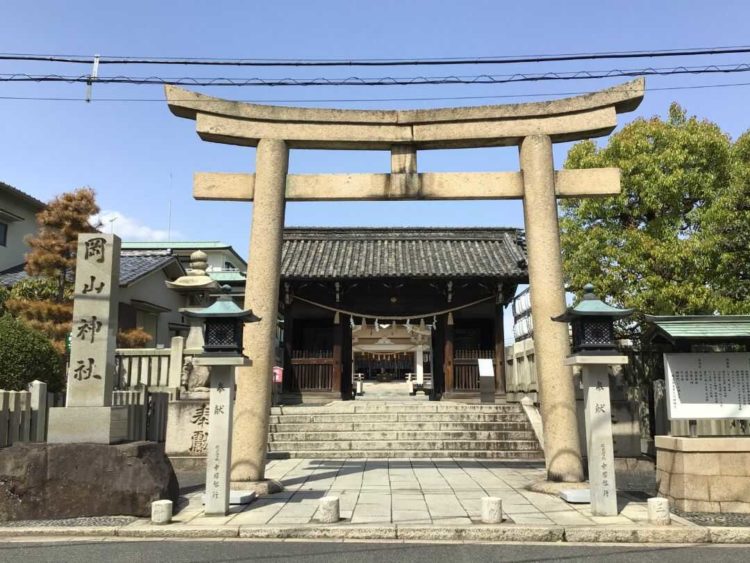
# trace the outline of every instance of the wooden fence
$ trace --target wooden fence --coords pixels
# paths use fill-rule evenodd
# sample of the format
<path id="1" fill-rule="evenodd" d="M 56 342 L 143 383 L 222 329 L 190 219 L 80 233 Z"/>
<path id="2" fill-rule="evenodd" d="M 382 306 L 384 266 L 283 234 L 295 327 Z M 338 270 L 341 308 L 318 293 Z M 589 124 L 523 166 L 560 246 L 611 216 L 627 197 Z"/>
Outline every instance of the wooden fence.
<path id="1" fill-rule="evenodd" d="M 454 351 L 453 365 L 454 367 L 454 390 L 459 391 L 475 391 L 479 389 L 479 376 L 478 359 L 494 359 L 494 350 L 466 349 L 459 349 Z"/>
<path id="2" fill-rule="evenodd" d="M 46 383 L 34 380 L 27 391 L 12 391 L 0 390 L 0 448 L 21 442 L 45 442 L 47 437 L 48 410 L 52 407 L 63 407 L 65 402 L 63 393 L 48 393 Z M 113 392 L 113 406 L 127 406 L 129 413 L 128 441 L 149 440 L 159 442 L 165 442 L 168 405 L 169 400 L 176 398 L 176 393 L 160 391 L 153 392 L 144 387 L 139 389 Z"/>
<path id="3" fill-rule="evenodd" d="M 29 390 L 23 391 L 12 391 L 0 390 L 0 447 L 8 446 L 18 442 L 42 442 L 46 440 L 46 426 L 48 403 L 47 383 L 35 381 L 29 385 Z"/>
<path id="4" fill-rule="evenodd" d="M 333 367 L 334 361 L 331 351 L 310 351 L 294 350 L 292 354 L 291 365 L 292 369 L 285 374 L 284 383 L 284 391 L 290 392 L 303 391 L 333 391 Z"/>

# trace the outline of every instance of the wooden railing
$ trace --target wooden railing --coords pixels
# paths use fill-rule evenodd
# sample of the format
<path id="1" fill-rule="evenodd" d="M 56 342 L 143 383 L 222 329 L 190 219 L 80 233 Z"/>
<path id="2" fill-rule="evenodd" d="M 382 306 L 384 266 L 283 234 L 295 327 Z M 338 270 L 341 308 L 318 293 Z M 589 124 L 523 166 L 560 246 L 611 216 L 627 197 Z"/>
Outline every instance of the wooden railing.
<path id="1" fill-rule="evenodd" d="M 285 391 L 297 392 L 302 391 L 333 391 L 333 366 L 334 362 L 332 352 L 327 350 L 313 351 L 293 350 L 291 361 L 291 378 L 285 372 Z"/>
<path id="2" fill-rule="evenodd" d="M 153 388 L 180 388 L 184 361 L 184 339 L 180 337 L 174 337 L 171 342 L 171 347 L 167 349 L 148 348 L 140 349 L 117 349 L 115 356 L 115 388 L 119 390 L 126 390 L 142 386 Z"/>
<path id="3" fill-rule="evenodd" d="M 494 359 L 494 350 L 486 350 L 472 349 L 470 350 L 455 350 L 453 363 L 454 371 L 454 390 L 459 391 L 474 391 L 479 389 L 479 378 L 478 359 Z"/>

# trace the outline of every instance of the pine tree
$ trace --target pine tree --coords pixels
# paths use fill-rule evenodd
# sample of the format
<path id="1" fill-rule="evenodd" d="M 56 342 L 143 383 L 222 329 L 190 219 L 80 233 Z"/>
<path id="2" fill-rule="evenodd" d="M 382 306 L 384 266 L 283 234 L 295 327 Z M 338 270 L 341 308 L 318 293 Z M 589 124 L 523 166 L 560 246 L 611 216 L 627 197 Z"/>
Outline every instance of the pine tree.
<path id="1" fill-rule="evenodd" d="M 71 330 L 73 281 L 75 272 L 77 239 L 79 234 L 96 232 L 98 228 L 90 223 L 91 217 L 99 212 L 92 188 L 81 188 L 60 195 L 51 201 L 46 208 L 37 214 L 38 234 L 27 237 L 26 241 L 31 249 L 27 256 L 26 272 L 32 277 L 14 286 L 5 306 L 8 311 L 48 337 L 59 352 L 64 354 L 66 337 Z"/>

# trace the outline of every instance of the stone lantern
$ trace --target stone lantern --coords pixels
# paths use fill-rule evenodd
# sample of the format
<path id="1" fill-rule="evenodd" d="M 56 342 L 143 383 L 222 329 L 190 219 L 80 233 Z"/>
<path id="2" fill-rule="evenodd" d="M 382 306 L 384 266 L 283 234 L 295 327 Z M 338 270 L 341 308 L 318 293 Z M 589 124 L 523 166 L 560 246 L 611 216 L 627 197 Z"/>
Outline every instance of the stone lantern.
<path id="1" fill-rule="evenodd" d="M 576 354 L 587 354 L 612 355 L 616 349 L 615 342 L 614 323 L 616 319 L 629 316 L 635 311 L 631 309 L 620 309 L 606 304 L 595 295 L 593 285 L 587 283 L 584 287 L 584 295 L 580 302 L 574 306 L 567 309 L 565 313 L 553 318 L 554 321 L 571 323 L 573 341 L 572 352 Z"/>
<path id="2" fill-rule="evenodd" d="M 242 355 L 242 337 L 244 323 L 260 321 L 250 310 L 242 310 L 234 302 L 230 293 L 232 289 L 227 284 L 221 287 L 222 293 L 212 305 L 204 309 L 194 309 L 184 310 L 184 316 L 189 317 L 203 319 L 205 324 L 203 349 L 205 353 L 213 354 L 236 355 Z"/>
<path id="3" fill-rule="evenodd" d="M 235 368 L 252 365 L 250 359 L 242 355 L 242 336 L 244 323 L 260 321 L 251 311 L 240 309 L 232 299 L 229 285 L 223 285 L 222 294 L 209 308 L 182 310 L 186 317 L 203 320 L 205 324 L 203 352 L 193 359 L 194 366 L 210 368 L 209 410 L 208 426 L 209 430 L 207 450 L 205 508 L 205 515 L 227 515 L 230 504 L 248 504 L 254 497 L 254 493 L 230 490 L 230 478 L 233 412 L 235 395 Z"/>
<path id="4" fill-rule="evenodd" d="M 609 377 L 611 366 L 628 364 L 627 356 L 618 354 L 615 344 L 614 325 L 615 320 L 633 314 L 633 309 L 621 309 L 607 305 L 593 294 L 593 285 L 587 284 L 584 288 L 584 296 L 580 302 L 552 320 L 571 323 L 573 339 L 572 354 L 565 359 L 565 365 L 580 367 L 584 396 L 584 413 L 590 490 L 587 495 L 579 496 L 582 491 L 564 490 L 560 493 L 565 500 L 590 500 L 592 516 L 615 516 L 618 512 L 615 476 Z"/>

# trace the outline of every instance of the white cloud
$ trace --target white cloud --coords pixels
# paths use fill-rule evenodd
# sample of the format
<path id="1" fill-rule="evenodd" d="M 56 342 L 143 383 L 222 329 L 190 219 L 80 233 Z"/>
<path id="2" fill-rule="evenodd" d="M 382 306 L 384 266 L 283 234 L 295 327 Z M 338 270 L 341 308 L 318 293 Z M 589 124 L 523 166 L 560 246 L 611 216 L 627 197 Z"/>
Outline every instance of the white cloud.
<path id="1" fill-rule="evenodd" d="M 182 235 L 178 231 L 172 230 L 171 233 L 164 229 L 155 229 L 143 224 L 140 220 L 127 216 L 117 211 L 110 210 L 106 210 L 97 215 L 93 216 L 91 220 L 92 224 L 101 223 L 101 227 L 102 232 L 113 232 L 119 236 L 123 241 L 136 241 L 140 242 L 149 241 L 163 241 L 180 239 Z"/>

